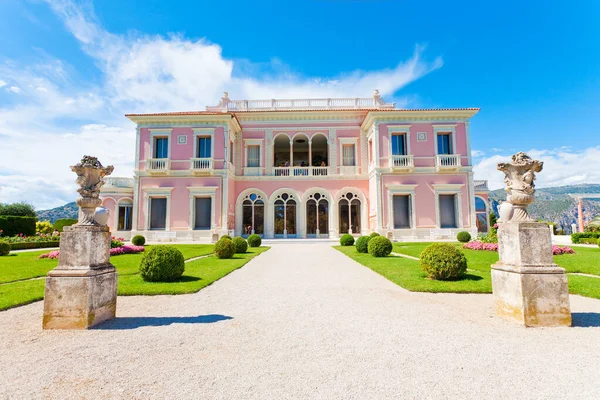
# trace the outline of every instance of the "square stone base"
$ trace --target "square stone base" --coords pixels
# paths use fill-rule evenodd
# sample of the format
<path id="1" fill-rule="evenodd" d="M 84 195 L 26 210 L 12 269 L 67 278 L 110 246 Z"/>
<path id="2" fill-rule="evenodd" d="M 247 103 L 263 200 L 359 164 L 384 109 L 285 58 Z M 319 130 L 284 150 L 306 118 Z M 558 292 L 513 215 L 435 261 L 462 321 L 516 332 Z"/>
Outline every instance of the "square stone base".
<path id="1" fill-rule="evenodd" d="M 101 268 L 84 271 L 52 270 L 46 279 L 44 303 L 43 329 L 87 329 L 104 321 L 115 317 L 116 313 L 117 289 L 117 274 L 114 267 L 110 264 Z"/>
<path id="2" fill-rule="evenodd" d="M 497 316 L 531 327 L 571 326 L 571 317 L 567 277 L 564 269 L 557 266 L 532 266 L 518 267 L 496 263 L 492 268 L 492 282 L 495 311 Z"/>

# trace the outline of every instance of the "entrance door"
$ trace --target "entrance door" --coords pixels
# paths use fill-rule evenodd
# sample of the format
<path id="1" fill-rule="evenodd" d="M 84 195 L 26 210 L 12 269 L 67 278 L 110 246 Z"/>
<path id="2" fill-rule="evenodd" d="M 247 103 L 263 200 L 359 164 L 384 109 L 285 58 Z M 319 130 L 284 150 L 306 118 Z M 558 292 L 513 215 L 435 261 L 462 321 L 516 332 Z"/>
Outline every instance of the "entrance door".
<path id="1" fill-rule="evenodd" d="M 307 237 L 312 238 L 325 238 L 329 237 L 329 203 L 325 197 L 318 193 L 313 194 L 315 195 L 311 195 L 306 204 L 306 213 Z"/>

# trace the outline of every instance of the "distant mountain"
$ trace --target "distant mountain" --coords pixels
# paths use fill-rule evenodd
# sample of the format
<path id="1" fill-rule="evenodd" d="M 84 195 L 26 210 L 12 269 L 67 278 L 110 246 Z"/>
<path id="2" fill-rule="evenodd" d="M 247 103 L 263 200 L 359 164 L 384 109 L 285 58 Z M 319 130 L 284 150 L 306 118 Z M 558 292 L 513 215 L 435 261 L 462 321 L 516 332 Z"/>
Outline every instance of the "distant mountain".
<path id="1" fill-rule="evenodd" d="M 78 214 L 78 207 L 75 202 L 71 202 L 62 206 L 47 210 L 36 211 L 37 216 L 39 221 L 49 220 L 53 224 L 57 219 L 70 218 L 77 218 Z"/>
<path id="2" fill-rule="evenodd" d="M 571 194 L 596 193 L 600 194 L 600 184 L 582 184 L 557 187 L 545 188 L 536 188 L 535 201 L 528 209 L 531 216 L 536 219 L 554 222 L 561 228 L 570 233 L 571 224 L 576 224 L 578 216 L 577 211 L 578 201 L 568 195 Z M 600 214 L 600 199 L 583 199 L 583 212 L 585 224 Z M 497 209 L 500 201 L 506 200 L 506 190 L 501 189 L 490 192 L 489 196 L 494 212 L 498 213 Z"/>

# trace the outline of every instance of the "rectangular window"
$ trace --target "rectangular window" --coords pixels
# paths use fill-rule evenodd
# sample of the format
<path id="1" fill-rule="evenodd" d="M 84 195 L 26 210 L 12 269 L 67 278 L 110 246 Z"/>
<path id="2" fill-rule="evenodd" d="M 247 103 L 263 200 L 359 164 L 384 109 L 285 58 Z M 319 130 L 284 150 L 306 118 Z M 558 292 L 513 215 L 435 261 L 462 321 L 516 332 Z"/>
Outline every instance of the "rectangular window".
<path id="1" fill-rule="evenodd" d="M 229 151 L 229 161 L 232 165 L 233 163 L 233 146 L 234 148 L 233 142 L 230 142 Z"/>
<path id="2" fill-rule="evenodd" d="M 151 198 L 150 211 L 150 229 L 163 230 L 166 228 L 166 220 L 167 202 L 167 198 Z"/>
<path id="3" fill-rule="evenodd" d="M 120 205 L 119 208 L 118 222 L 118 226 L 117 230 L 122 231 L 130 231 L 132 228 L 132 224 L 131 220 L 132 214 L 132 205 Z"/>
<path id="4" fill-rule="evenodd" d="M 197 143 L 197 157 L 200 158 L 210 158 L 211 156 L 211 138 L 209 137 L 199 137 Z"/>
<path id="5" fill-rule="evenodd" d="M 208 197 L 196 197 L 195 200 L 195 220 L 194 229 L 198 230 L 203 229 L 211 229 L 212 198 Z"/>
<path id="6" fill-rule="evenodd" d="M 355 145 L 353 144 L 345 144 L 342 146 L 343 156 L 343 166 L 355 166 Z"/>
<path id="7" fill-rule="evenodd" d="M 395 134 L 393 135 L 392 136 L 392 155 L 406 155 L 406 142 L 405 135 L 401 134 Z"/>
<path id="8" fill-rule="evenodd" d="M 394 225 L 394 229 L 406 229 L 410 228 L 410 195 L 393 195 L 393 209 Z"/>
<path id="9" fill-rule="evenodd" d="M 259 167 L 260 165 L 260 146 L 258 145 L 251 145 L 247 147 L 247 157 L 248 155 L 247 166 L 250 167 Z"/>
<path id="10" fill-rule="evenodd" d="M 439 195 L 439 212 L 440 228 L 457 228 L 456 213 L 456 195 Z"/>
<path id="11" fill-rule="evenodd" d="M 453 154 L 452 151 L 453 151 L 451 145 L 451 134 L 447 133 L 442 133 L 437 135 L 438 150 L 438 154 L 444 155 L 448 155 Z"/>
<path id="12" fill-rule="evenodd" d="M 168 138 L 166 137 L 158 137 L 160 138 L 155 138 L 154 147 L 154 158 L 161 159 L 168 158 Z"/>

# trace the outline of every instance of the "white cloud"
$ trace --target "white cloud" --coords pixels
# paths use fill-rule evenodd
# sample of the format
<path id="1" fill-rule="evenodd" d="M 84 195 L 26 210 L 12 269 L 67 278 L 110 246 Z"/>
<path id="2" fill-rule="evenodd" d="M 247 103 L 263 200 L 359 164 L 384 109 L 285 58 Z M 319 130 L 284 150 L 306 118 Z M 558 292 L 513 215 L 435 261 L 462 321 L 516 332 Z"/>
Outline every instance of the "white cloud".
<path id="1" fill-rule="evenodd" d="M 594 168 L 600 158 L 600 146 L 587 148 L 582 150 L 566 150 L 562 148 L 551 150 L 542 150 L 532 149 L 527 152 L 532 158 L 540 160 L 544 162 L 544 170 L 537 175 L 536 186 L 541 187 L 551 187 L 576 184 L 587 183 L 600 182 L 600 168 Z M 490 189 L 498 189 L 504 187 L 504 174 L 497 170 L 496 166 L 500 162 L 510 161 L 511 155 L 506 154 L 502 155 L 496 155 L 483 159 L 474 166 L 475 175 L 475 179 L 487 179 Z"/>
<path id="2" fill-rule="evenodd" d="M 63 61 L 43 54 L 37 64 L 23 65 L 11 60 L 0 65 L 1 86 L 12 85 L 7 89 L 19 94 L 10 105 L 0 105 L 0 136 L 3 144 L 0 148 L 0 202 L 29 201 L 39 208 L 53 207 L 75 198 L 74 175 L 68 168 L 85 154 L 97 155 L 103 163 L 116 165 L 114 175 L 131 176 L 133 168 L 135 128 L 123 117 L 123 113 L 183 110 L 202 110 L 205 106 L 217 104 L 223 91 L 228 91 L 232 98 L 349 97 L 368 97 L 375 88 L 389 101 L 400 88 L 443 66 L 442 58 L 423 60 L 424 48 L 417 46 L 411 57 L 392 68 L 378 71 L 351 71 L 332 77 L 305 77 L 294 73 L 292 69 L 276 58 L 267 66 L 246 60 L 232 60 L 223 57 L 221 47 L 204 39 L 190 39 L 180 35 L 156 36 L 134 33 L 123 36 L 108 32 L 97 22 L 90 4 L 86 7 L 69 0 L 46 0 L 80 44 L 84 52 L 91 57 L 102 73 L 101 83 L 78 82 L 73 68 Z M 407 106 L 409 98 L 395 98 L 399 107 Z"/>
<path id="3" fill-rule="evenodd" d="M 4 80 L 0 80 L 0 88 L 6 86 L 7 84 Z"/>
<path id="4" fill-rule="evenodd" d="M 16 86 L 11 86 L 5 90 L 8 92 L 11 92 L 17 94 L 21 93 L 22 92 L 21 88 L 20 88 Z"/>
<path id="5" fill-rule="evenodd" d="M 473 150 L 472 149 L 471 154 L 473 158 L 477 158 L 481 157 L 485 155 L 485 152 L 478 150 Z"/>

